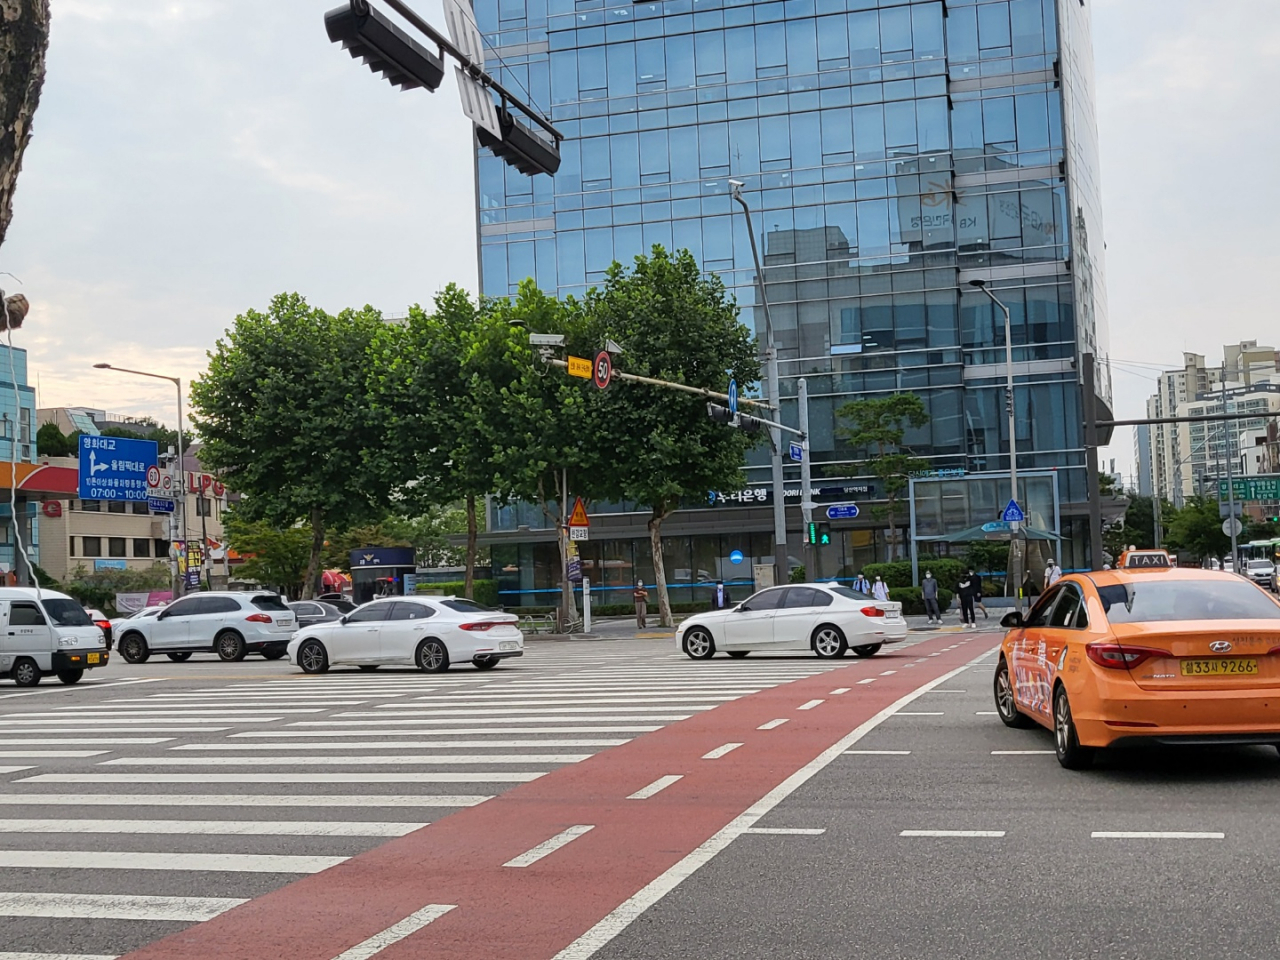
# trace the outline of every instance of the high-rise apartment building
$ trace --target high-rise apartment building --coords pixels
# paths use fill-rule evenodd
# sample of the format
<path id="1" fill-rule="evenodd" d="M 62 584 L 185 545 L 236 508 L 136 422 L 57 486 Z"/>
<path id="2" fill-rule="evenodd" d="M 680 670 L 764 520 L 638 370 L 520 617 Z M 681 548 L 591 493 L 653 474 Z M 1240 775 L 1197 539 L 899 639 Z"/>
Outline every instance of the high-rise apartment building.
<path id="1" fill-rule="evenodd" d="M 968 281 L 983 278 L 1012 311 L 1018 462 L 1033 523 L 1061 533 L 1064 567 L 1085 563 L 1087 534 L 1080 356 L 1107 354 L 1107 324 L 1089 8 L 1077 0 L 646 0 L 477 0 L 476 15 L 511 87 L 524 88 L 566 136 L 558 175 L 525 178 L 481 148 L 477 160 L 481 278 L 485 295 L 507 296 L 528 276 L 550 293 L 578 294 L 600 281 L 614 259 L 626 263 L 655 244 L 688 249 L 735 293 L 745 322 L 762 334 L 761 287 L 767 291 L 780 350 L 783 418 L 796 423 L 796 379 L 808 378 L 817 500 L 875 502 L 884 493 L 839 435 L 836 410 L 850 399 L 912 391 L 924 400 L 932 419 L 906 439 L 933 474 L 915 483 L 915 535 L 934 537 L 993 519 L 1008 497 L 1009 455 L 1003 317 Z M 673 543 L 667 565 L 695 582 L 750 573 L 749 558 L 772 556 L 767 451 L 760 450 L 748 466 L 749 492 L 720 491 L 712 506 L 680 512 L 664 526 Z M 554 544 L 538 528 L 540 512 L 511 509 L 492 517 L 495 567 L 510 574 L 503 587 L 526 598 L 552 586 Z M 585 564 L 622 582 L 652 568 L 643 520 L 619 507 L 604 544 L 593 538 Z M 866 509 L 822 553 L 822 572 L 831 575 L 908 548 L 887 542 L 885 521 Z M 730 200 L 729 178 L 741 180 L 755 217 L 765 276 L 756 276 L 745 219 Z M 791 553 L 799 558 L 799 491 L 789 491 Z M 1105 361 L 1099 364 L 1098 391 L 1106 404 L 1110 389 Z"/>

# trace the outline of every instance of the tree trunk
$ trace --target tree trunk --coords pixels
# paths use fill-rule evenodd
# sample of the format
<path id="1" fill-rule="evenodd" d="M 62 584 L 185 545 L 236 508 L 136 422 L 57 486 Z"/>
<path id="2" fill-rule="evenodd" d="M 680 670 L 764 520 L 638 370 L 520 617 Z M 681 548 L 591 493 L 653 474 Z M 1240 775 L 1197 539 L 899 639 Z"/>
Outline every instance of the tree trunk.
<path id="1" fill-rule="evenodd" d="M 23 154 L 30 140 L 34 113 L 38 105 L 45 74 L 45 61 L 48 44 L 50 13 L 48 0 L 0 0 L 0 245 L 4 242 L 12 216 L 13 199 Z"/>
<path id="2" fill-rule="evenodd" d="M 464 596 L 468 599 L 472 599 L 474 594 L 474 569 L 476 561 L 477 545 L 477 528 L 476 497 L 472 495 L 467 495 L 466 503 L 467 535 L 464 582 Z"/>
<path id="3" fill-rule="evenodd" d="M 893 496 L 889 496 L 888 501 L 888 516 L 889 532 L 888 559 L 891 563 L 896 559 L 895 555 L 897 542 L 895 518 L 896 500 Z"/>
<path id="4" fill-rule="evenodd" d="M 325 538 L 325 528 L 322 513 L 320 507 L 314 507 L 311 513 L 312 545 L 307 570 L 303 587 L 303 599 L 313 599 L 317 592 L 316 587 L 321 572 L 320 567 Z"/>
<path id="5" fill-rule="evenodd" d="M 651 518 L 648 522 L 655 577 L 658 593 L 660 626 L 669 627 L 674 625 L 668 588 L 665 575 L 665 567 L 662 549 L 661 525 L 668 512 L 659 507 L 655 507 Z"/>

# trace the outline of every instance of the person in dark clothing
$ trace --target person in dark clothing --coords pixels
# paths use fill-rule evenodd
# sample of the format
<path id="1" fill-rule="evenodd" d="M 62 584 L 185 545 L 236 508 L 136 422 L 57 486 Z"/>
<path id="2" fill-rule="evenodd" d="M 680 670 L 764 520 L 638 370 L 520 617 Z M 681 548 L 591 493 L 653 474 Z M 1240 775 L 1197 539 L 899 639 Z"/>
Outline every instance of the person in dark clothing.
<path id="1" fill-rule="evenodd" d="M 958 590 L 961 607 L 962 622 L 967 626 L 976 628 L 976 622 L 974 604 L 975 598 L 980 590 L 980 582 L 971 569 L 964 574 L 958 584 Z"/>
<path id="2" fill-rule="evenodd" d="M 921 584 L 922 596 L 929 624 L 940 623 L 942 618 L 938 600 L 938 583 L 930 571 L 926 571 L 925 577 Z"/>

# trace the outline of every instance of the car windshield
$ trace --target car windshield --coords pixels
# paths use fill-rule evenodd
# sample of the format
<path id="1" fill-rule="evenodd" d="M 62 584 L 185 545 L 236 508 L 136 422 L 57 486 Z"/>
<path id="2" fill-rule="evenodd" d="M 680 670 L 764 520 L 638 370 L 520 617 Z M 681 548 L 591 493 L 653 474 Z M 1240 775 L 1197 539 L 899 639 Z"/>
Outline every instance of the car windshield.
<path id="1" fill-rule="evenodd" d="M 1266 570 L 1271 568 L 1272 566 L 1271 562 L 1266 560 L 1251 560 L 1248 565 L 1248 569 L 1253 570 Z"/>
<path id="2" fill-rule="evenodd" d="M 1280 606 L 1255 585 L 1242 580 L 1225 578 L 1200 581 L 1175 580 L 1128 583 L 1099 587 L 1098 594 L 1110 623 L 1136 623 L 1190 620 L 1280 620 Z"/>
<path id="3" fill-rule="evenodd" d="M 251 604 L 260 610 L 289 612 L 289 607 L 284 604 L 278 596 L 274 595 L 257 595 L 250 600 Z"/>
<path id="4" fill-rule="evenodd" d="M 835 586 L 828 589 L 834 593 L 842 597 L 858 601 L 874 601 L 874 597 L 845 586 Z"/>
<path id="5" fill-rule="evenodd" d="M 70 627 L 91 625 L 93 621 L 80 603 L 72 599 L 52 598 L 45 598 L 42 602 L 50 618 L 58 625 Z"/>

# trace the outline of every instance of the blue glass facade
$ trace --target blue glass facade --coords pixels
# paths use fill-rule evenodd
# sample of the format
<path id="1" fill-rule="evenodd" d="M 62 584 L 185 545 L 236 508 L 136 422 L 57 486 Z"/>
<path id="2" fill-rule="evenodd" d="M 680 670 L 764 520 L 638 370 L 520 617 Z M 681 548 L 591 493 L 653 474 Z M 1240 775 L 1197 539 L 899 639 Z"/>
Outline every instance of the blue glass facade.
<path id="1" fill-rule="evenodd" d="M 612 0 L 476 0 L 480 28 L 500 56 L 502 81 L 526 90 L 565 135 L 559 174 L 527 179 L 481 149 L 477 166 L 482 289 L 489 296 L 508 296 L 526 276 L 559 295 L 582 293 L 617 259 L 625 263 L 654 244 L 688 249 L 736 294 L 744 321 L 762 331 L 761 282 L 754 269 L 745 219 L 731 206 L 728 179 L 738 179 L 753 210 L 781 360 L 784 417 L 795 423 L 795 380 L 809 380 L 814 476 L 855 479 L 861 471 L 836 431 L 835 409 L 850 398 L 910 390 L 925 400 L 933 418 L 907 441 L 934 468 L 971 474 L 1008 470 L 1003 317 L 967 280 L 983 277 L 1012 310 L 1019 468 L 1057 470 L 1067 534 L 1086 497 L 1077 355 L 1092 349 L 1105 359 L 1107 338 L 1088 11 L 1078 0 L 770 0 L 672 0 L 623 4 Z M 768 482 L 767 455 L 761 450 L 747 470 L 752 484 Z"/>

